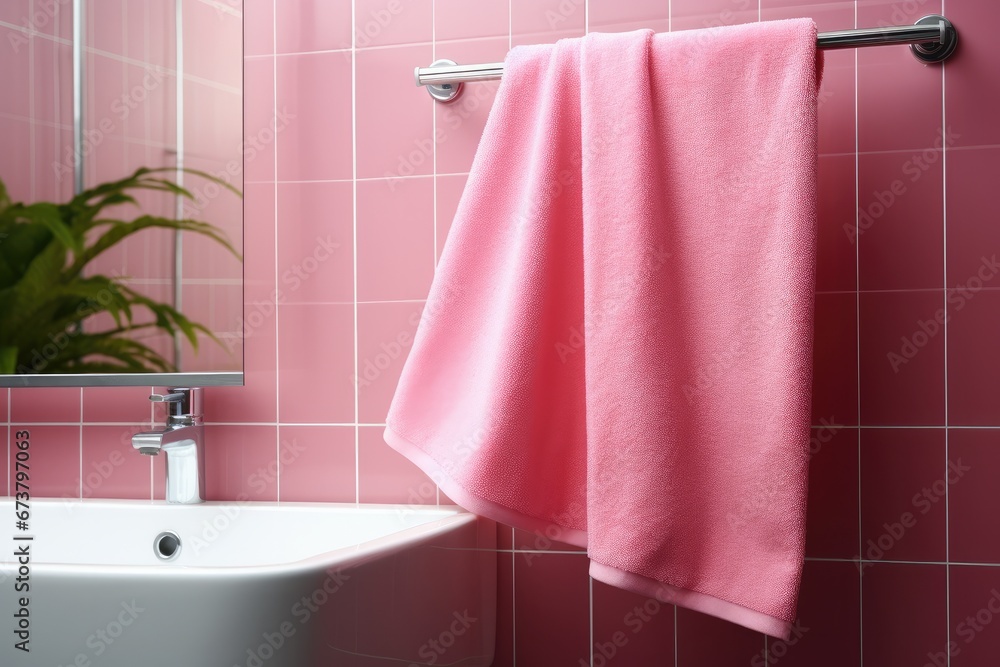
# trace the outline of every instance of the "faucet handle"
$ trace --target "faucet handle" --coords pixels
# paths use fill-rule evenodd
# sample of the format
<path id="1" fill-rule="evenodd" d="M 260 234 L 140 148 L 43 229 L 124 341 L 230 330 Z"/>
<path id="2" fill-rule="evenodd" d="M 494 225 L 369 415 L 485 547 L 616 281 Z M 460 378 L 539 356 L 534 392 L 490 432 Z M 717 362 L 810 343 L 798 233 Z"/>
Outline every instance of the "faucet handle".
<path id="1" fill-rule="evenodd" d="M 201 423 L 201 393 L 199 388 L 169 387 L 166 394 L 151 394 L 149 400 L 155 403 L 165 403 L 168 407 L 168 424 L 187 425 Z"/>
<path id="2" fill-rule="evenodd" d="M 153 402 L 176 403 L 180 403 L 184 401 L 186 397 L 185 393 L 179 392 L 174 393 L 162 394 L 153 394 L 149 396 L 149 400 Z"/>

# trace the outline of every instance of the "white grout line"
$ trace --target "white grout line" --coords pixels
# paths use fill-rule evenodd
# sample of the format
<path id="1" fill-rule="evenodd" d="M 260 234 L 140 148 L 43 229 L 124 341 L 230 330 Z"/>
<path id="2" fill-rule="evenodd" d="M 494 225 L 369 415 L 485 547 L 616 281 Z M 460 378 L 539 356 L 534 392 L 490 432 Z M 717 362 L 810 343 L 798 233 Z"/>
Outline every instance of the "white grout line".
<path id="1" fill-rule="evenodd" d="M 278 162 L 279 140 L 278 133 L 275 131 L 273 157 L 275 182 L 273 187 L 274 205 L 274 265 L 275 285 L 280 284 L 279 250 L 279 212 Z M 278 81 L 277 46 L 277 0 L 272 0 L 272 60 L 273 72 L 272 91 L 273 97 L 272 120 L 278 117 Z M 280 328 L 279 324 L 281 307 L 275 307 L 274 314 L 276 389 L 275 397 L 276 419 L 277 424 L 281 424 L 280 413 L 280 397 L 281 391 L 280 374 Z M 280 428 L 276 428 L 275 435 L 275 445 L 276 461 L 280 463 Z M 276 499 L 280 502 L 280 468 L 279 473 L 276 477 Z"/>
<path id="2" fill-rule="evenodd" d="M 353 353 L 354 377 L 357 378 L 359 373 L 359 338 L 358 315 L 358 191 L 357 187 L 358 173 L 357 124 L 357 37 L 356 2 L 352 2 L 351 31 L 351 66 L 352 124 L 352 218 L 353 222 L 352 241 L 353 263 L 353 315 L 354 349 Z M 355 502 L 360 504 L 360 384 L 355 381 L 354 385 L 355 483 Z"/>
<path id="3" fill-rule="evenodd" d="M 855 133 L 854 155 L 855 177 L 855 220 L 856 230 L 860 225 L 859 140 L 859 68 L 858 49 L 854 51 L 854 84 L 855 104 L 854 111 Z M 860 237 L 855 245 L 856 277 L 856 311 L 857 395 L 857 423 L 862 425 L 861 410 L 861 333 L 860 298 L 861 293 L 860 278 Z M 862 511 L 862 437 L 859 429 L 857 446 L 858 464 L 858 554 L 862 553 L 863 532 Z M 863 621 L 863 578 L 859 575 L 859 667 L 863 667 L 864 644 Z M 854 28 L 858 27 L 858 11 L 857 0 L 854 1 Z"/>
<path id="4" fill-rule="evenodd" d="M 84 391 L 82 387 L 79 390 L 79 413 L 78 434 L 79 468 L 80 485 L 79 490 L 80 499 L 83 500 L 83 487 L 84 483 L 83 464 L 83 409 Z"/>
<path id="5" fill-rule="evenodd" d="M 589 597 L 588 601 L 589 609 L 589 653 L 591 665 L 592 667 L 594 664 L 594 646 L 595 642 L 594 629 L 594 599 L 593 578 L 588 575 L 588 589 Z"/>
<path id="6" fill-rule="evenodd" d="M 948 309 L 947 216 L 947 142 L 942 142 L 942 208 L 943 278 L 944 288 L 942 292 L 945 314 Z M 944 468 L 947 476 L 949 462 L 950 450 L 948 426 L 949 422 L 948 357 L 948 317 L 946 316 L 942 325 L 944 353 L 944 425 L 944 447 L 945 453 Z M 945 562 L 950 563 L 950 485 L 946 485 L 944 501 L 945 513 Z M 946 574 L 946 639 L 951 642 L 950 587 L 950 564 L 945 565 Z M 946 64 L 941 62 L 941 84 L 942 88 L 941 109 L 941 122 L 942 136 L 945 136 L 946 120 L 946 96 L 945 92 L 946 76 Z M 947 652 L 947 666 L 951 667 L 952 650 Z M 942 15 L 946 14 L 944 8 L 945 0 L 942 0 Z"/>

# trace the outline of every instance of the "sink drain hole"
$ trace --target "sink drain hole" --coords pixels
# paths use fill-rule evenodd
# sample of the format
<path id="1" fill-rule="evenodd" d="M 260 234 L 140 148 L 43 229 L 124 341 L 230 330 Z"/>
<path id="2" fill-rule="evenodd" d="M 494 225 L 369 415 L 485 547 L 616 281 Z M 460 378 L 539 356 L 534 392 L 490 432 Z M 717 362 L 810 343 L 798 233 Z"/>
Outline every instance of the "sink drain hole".
<path id="1" fill-rule="evenodd" d="M 167 561 L 173 560 L 179 555 L 181 547 L 181 541 L 178 535 L 171 531 L 166 531 L 159 534 L 154 541 L 154 553 L 160 560 Z"/>

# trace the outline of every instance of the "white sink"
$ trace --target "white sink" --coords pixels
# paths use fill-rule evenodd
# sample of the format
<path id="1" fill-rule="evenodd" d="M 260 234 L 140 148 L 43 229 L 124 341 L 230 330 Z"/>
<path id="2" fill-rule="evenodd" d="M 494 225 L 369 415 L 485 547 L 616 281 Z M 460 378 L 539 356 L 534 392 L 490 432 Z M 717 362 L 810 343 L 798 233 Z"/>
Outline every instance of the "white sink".
<path id="1" fill-rule="evenodd" d="M 489 666 L 492 661 L 495 619 L 495 525 L 456 508 L 414 508 L 405 506 L 292 503 L 210 503 L 177 506 L 157 502 L 32 500 L 29 531 L 15 530 L 15 503 L 0 500 L 0 538 L 0 614 L 8 627 L 0 648 L 0 665 L 7 667 L 350 667 L 432 665 Z M 14 648 L 19 639 L 11 632 L 24 595 L 28 598 L 30 654 Z M 16 592 L 20 565 L 10 556 L 23 544 L 30 549 L 29 591 Z M 14 541 L 32 535 L 33 541 Z"/>

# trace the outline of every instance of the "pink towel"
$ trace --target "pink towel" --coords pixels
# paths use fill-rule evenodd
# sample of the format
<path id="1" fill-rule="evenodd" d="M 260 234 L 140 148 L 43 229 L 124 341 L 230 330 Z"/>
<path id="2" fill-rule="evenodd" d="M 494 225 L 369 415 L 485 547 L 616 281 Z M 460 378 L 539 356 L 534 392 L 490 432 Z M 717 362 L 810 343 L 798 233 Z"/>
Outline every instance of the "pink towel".
<path id="1" fill-rule="evenodd" d="M 588 549 L 593 577 L 606 583 L 717 616 L 778 637 L 788 637 L 794 619 L 803 557 L 810 404 L 815 221 L 816 95 L 820 73 L 815 24 L 805 19 L 655 35 L 645 30 L 513 49 L 388 418 L 385 440 L 425 470 L 456 503 L 502 522 Z"/>

